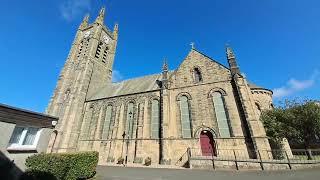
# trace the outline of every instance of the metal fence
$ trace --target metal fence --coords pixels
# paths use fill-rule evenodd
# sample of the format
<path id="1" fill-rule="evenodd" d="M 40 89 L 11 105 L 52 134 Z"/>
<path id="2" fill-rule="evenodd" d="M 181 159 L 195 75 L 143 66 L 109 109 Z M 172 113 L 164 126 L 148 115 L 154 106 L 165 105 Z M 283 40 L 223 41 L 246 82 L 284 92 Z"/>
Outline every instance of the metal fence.
<path id="1" fill-rule="evenodd" d="M 192 168 L 193 161 L 202 162 L 211 162 L 214 169 L 217 162 L 232 162 L 235 166 L 238 171 L 239 167 L 239 163 L 249 163 L 259 165 L 262 170 L 264 170 L 266 165 L 279 165 L 283 164 L 287 165 L 291 170 L 293 165 L 316 164 L 320 164 L 320 149 L 303 149 L 281 150 L 253 150 L 231 149 L 219 149 L 214 151 L 210 151 L 196 148 L 188 148 L 185 154 L 180 158 L 176 164 L 185 164 Z M 252 154 L 257 158 L 252 158 Z M 183 162 L 186 160 L 187 158 L 187 162 Z"/>

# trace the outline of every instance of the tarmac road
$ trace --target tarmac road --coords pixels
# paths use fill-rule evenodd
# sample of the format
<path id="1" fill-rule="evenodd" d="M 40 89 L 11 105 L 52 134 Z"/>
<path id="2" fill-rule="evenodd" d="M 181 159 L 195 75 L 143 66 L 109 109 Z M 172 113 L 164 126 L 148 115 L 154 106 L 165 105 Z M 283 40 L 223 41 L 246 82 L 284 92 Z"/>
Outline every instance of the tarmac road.
<path id="1" fill-rule="evenodd" d="M 320 169 L 291 170 L 279 171 L 233 171 L 205 170 L 183 169 L 165 169 L 145 168 L 123 167 L 97 166 L 97 180 L 108 180 L 305 180 L 320 180 Z"/>

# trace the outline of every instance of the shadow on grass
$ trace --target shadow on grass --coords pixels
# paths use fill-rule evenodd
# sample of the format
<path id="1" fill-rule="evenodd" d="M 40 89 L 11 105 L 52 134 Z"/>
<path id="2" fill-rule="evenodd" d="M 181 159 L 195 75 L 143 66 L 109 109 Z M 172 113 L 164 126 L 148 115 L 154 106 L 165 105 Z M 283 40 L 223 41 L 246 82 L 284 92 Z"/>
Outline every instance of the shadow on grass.
<path id="1" fill-rule="evenodd" d="M 21 175 L 21 176 L 19 180 L 57 180 L 57 178 L 52 174 L 48 172 L 38 171 L 28 171 Z"/>

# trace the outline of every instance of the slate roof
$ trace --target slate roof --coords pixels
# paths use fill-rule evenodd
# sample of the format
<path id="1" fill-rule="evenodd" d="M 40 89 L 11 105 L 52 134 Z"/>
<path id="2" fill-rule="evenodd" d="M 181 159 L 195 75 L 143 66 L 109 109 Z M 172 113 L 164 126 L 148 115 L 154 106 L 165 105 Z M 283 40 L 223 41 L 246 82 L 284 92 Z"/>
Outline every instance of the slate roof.
<path id="1" fill-rule="evenodd" d="M 270 91 L 272 92 L 272 90 L 259 86 L 251 82 L 248 82 L 248 84 L 250 88 L 250 89 L 254 90 L 252 89 L 260 89 Z"/>
<path id="2" fill-rule="evenodd" d="M 90 97 L 87 99 L 88 101 L 93 100 L 115 97 L 120 96 L 145 92 L 157 90 L 158 89 L 158 85 L 156 84 L 156 80 L 161 80 L 162 75 L 160 74 L 156 74 L 152 75 L 149 75 L 141 77 L 125 80 L 120 82 L 112 83 L 100 89 Z M 249 82 L 248 84 L 251 89 L 267 89 L 256 85 L 256 84 Z M 170 71 L 169 76 L 173 74 L 174 73 Z"/>
<path id="3" fill-rule="evenodd" d="M 125 95 L 151 91 L 158 89 L 158 85 L 156 84 L 156 80 L 160 80 L 162 75 L 160 74 L 155 74 L 153 75 L 149 75 L 137 78 L 127 80 L 119 82 L 113 83 L 104 87 L 103 87 L 90 97 L 87 99 L 90 100 L 99 99 Z"/>
<path id="4" fill-rule="evenodd" d="M 161 80 L 162 76 L 160 72 L 159 74 L 149 75 L 132 79 L 121 81 L 122 82 L 113 83 L 101 88 L 95 93 L 89 97 L 88 96 L 87 101 L 95 100 L 99 99 L 115 97 L 120 96 L 145 92 L 152 91 L 158 89 L 158 85 L 156 84 L 156 80 Z M 228 69 L 230 69 L 229 68 L 209 57 L 198 50 L 192 49 L 199 53 L 203 55 L 209 59 Z M 268 90 L 268 89 L 255 85 L 254 83 L 248 82 L 249 87 L 252 89 L 263 89 Z M 175 71 L 170 71 L 168 75 L 169 75 L 169 77 L 174 74 Z"/>
<path id="5" fill-rule="evenodd" d="M 31 111 L 6 105 L 4 104 L 0 104 L 0 122 L 3 122 L 16 124 L 29 126 L 44 127 L 53 128 L 52 125 L 52 121 L 58 121 L 58 118 L 45 114 Z"/>
<path id="6" fill-rule="evenodd" d="M 266 89 L 264 88 L 259 86 L 251 82 L 248 82 L 249 87 L 252 89 Z"/>

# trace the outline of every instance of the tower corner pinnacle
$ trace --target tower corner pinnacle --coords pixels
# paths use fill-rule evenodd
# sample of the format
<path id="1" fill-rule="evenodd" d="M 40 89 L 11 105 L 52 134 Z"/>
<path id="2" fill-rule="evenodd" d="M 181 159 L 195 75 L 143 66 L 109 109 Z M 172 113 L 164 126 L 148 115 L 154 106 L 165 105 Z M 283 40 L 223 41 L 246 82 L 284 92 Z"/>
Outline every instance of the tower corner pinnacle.
<path id="1" fill-rule="evenodd" d="M 102 7 L 97 18 L 96 17 L 95 23 L 103 24 L 104 23 L 105 11 L 105 7 Z"/>

